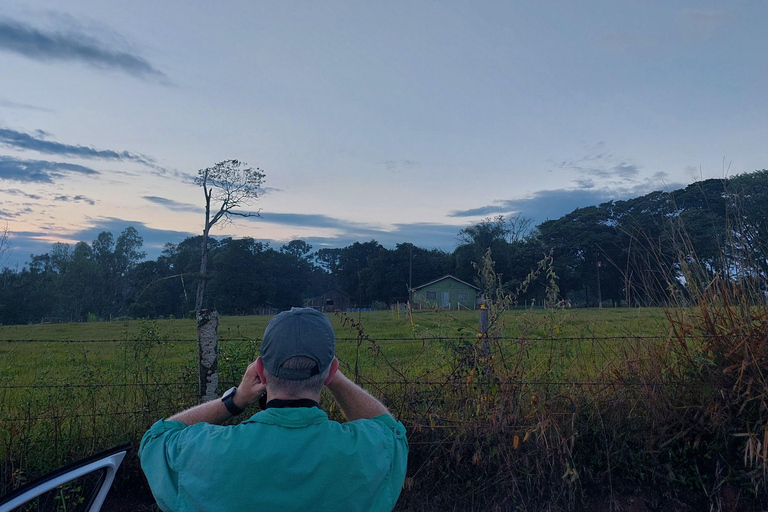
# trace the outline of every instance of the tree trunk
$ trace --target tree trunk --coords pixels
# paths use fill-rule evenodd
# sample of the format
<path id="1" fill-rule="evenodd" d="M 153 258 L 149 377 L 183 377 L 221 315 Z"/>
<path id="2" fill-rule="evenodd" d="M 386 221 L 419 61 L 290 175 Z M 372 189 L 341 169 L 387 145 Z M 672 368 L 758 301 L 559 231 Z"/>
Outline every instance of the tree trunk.
<path id="1" fill-rule="evenodd" d="M 205 199 L 206 199 L 205 214 L 205 222 L 202 236 L 201 255 L 201 260 L 199 280 L 196 297 L 195 308 L 196 314 L 199 316 L 203 306 L 207 277 L 208 251 L 208 240 L 210 229 L 216 221 L 211 222 L 210 217 L 210 204 L 212 191 L 208 191 L 206 183 L 207 179 L 207 174 L 203 183 Z"/>
<path id="2" fill-rule="evenodd" d="M 203 309 L 204 297 L 207 279 L 208 248 L 208 227 L 206 224 L 206 229 L 204 230 L 201 251 L 201 261 L 198 285 L 195 302 L 195 310 L 197 314 Z"/>
<path id="3" fill-rule="evenodd" d="M 198 366 L 199 372 L 199 399 L 201 403 L 209 401 L 214 399 L 218 396 L 217 392 L 218 382 L 218 335 L 217 331 L 219 322 L 219 316 L 216 310 L 203 309 L 196 312 L 199 350 Z"/>
<path id="4" fill-rule="evenodd" d="M 195 307 L 197 323 L 199 354 L 198 362 L 199 384 L 199 399 L 201 403 L 213 400 L 217 397 L 218 377 L 218 336 L 217 332 L 219 321 L 217 310 L 203 309 L 204 298 L 207 276 L 208 250 L 208 237 L 211 225 L 210 216 L 210 203 L 212 191 L 208 190 L 206 185 L 207 176 L 203 184 L 206 203 L 205 223 L 202 240 L 201 254 L 200 279 L 197 290 Z"/>

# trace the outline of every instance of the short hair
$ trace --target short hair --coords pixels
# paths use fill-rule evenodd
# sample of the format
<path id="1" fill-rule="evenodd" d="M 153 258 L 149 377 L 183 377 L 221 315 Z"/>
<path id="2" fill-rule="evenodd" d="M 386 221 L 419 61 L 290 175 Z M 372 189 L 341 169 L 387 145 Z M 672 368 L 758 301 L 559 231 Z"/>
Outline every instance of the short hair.
<path id="1" fill-rule="evenodd" d="M 272 392 L 287 395 L 293 397 L 297 397 L 308 394 L 319 394 L 322 390 L 330 372 L 330 365 L 322 372 L 303 380 L 291 380 L 279 378 L 273 375 L 265 368 L 264 372 L 268 375 L 267 382 Z M 316 361 L 310 358 L 302 356 L 296 356 L 285 361 L 280 367 L 295 370 L 304 370 L 313 368 L 317 366 Z"/>

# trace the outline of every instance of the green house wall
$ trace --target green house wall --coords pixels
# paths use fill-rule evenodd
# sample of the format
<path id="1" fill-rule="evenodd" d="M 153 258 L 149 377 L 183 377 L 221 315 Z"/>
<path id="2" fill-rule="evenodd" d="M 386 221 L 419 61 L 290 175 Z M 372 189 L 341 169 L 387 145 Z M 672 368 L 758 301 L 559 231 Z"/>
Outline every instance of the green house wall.
<path id="1" fill-rule="evenodd" d="M 473 310 L 476 309 L 477 290 L 458 281 L 451 278 L 446 278 L 413 291 L 413 304 L 419 304 L 422 309 L 442 308 L 449 309 L 459 309 L 459 293 L 467 293 L 467 301 L 461 301 L 460 308 Z M 448 306 L 443 306 L 443 293 L 447 293 L 448 302 Z M 427 292 L 434 292 L 436 298 L 427 300 Z"/>

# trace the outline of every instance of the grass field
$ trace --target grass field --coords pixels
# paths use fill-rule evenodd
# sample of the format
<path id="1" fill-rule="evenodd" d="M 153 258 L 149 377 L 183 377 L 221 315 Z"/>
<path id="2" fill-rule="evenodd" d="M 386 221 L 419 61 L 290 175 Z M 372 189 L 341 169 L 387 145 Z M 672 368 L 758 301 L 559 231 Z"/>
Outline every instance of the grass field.
<path id="1" fill-rule="evenodd" d="M 88 374 L 118 375 L 127 371 L 136 354 L 131 342 L 152 337 L 163 342 L 162 365 L 168 379 L 174 379 L 195 368 L 197 353 L 195 321 L 188 319 L 169 319 L 149 323 L 138 320 L 65 324 L 43 324 L 0 327 L 0 384 L 19 386 L 76 383 Z M 458 340 L 474 338 L 479 331 L 478 311 L 416 311 L 412 320 L 402 311 L 372 311 L 329 316 L 337 334 L 337 350 L 340 360 L 352 366 L 356 360 L 360 370 L 373 379 L 386 377 L 369 349 L 375 344 L 383 355 L 394 365 L 420 373 L 425 367 L 440 365 L 445 347 Z M 549 350 L 552 340 L 557 340 L 558 355 L 571 360 L 579 354 L 611 358 L 612 346 L 618 348 L 639 338 L 664 336 L 669 329 L 662 309 L 546 310 L 508 311 L 501 317 L 501 344 L 514 345 L 522 338 L 532 340 L 535 345 Z M 254 359 L 265 327 L 271 317 L 265 316 L 221 317 L 219 332 L 222 355 L 220 366 L 226 372 L 225 379 L 234 379 L 245 361 Z M 349 320 L 361 324 L 367 339 L 358 346 L 359 330 L 349 326 Z"/>
<path id="2" fill-rule="evenodd" d="M 507 310 L 492 330 L 497 336 L 488 341 L 479 337 L 479 312 L 415 311 L 412 319 L 402 311 L 376 311 L 329 315 L 337 336 L 337 354 L 347 375 L 358 377 L 365 387 L 381 397 L 409 429 L 414 467 L 408 471 L 416 504 L 422 491 L 437 481 L 460 481 L 475 493 L 483 492 L 493 473 L 522 471 L 537 475 L 538 482 L 561 482 L 562 472 L 582 458 L 574 441 L 602 431 L 593 422 L 594 406 L 619 399 L 639 400 L 639 388 L 624 385 L 628 362 L 637 362 L 667 342 L 670 326 L 663 309 Z M 0 494 L 33 477 L 94 452 L 128 441 L 136 446 L 145 429 L 156 420 L 197 402 L 197 349 L 194 319 L 167 319 L 16 326 L 0 326 L 0 440 L 0 457 L 4 462 Z M 256 357 L 268 316 L 220 318 L 219 391 L 237 383 L 248 363 Z M 134 452 L 125 464 L 126 488 L 140 481 Z M 642 425 L 643 408 L 627 409 L 618 421 Z M 332 418 L 341 418 L 328 396 L 323 402 Z M 570 489 L 575 484 L 562 481 L 557 488 Z M 551 485 L 530 483 L 538 490 Z M 576 411 L 584 415 L 577 426 Z"/>
<path id="3" fill-rule="evenodd" d="M 603 309 L 529 310 L 510 310 L 503 315 L 503 336 L 518 336 L 522 334 L 533 337 L 550 337 L 550 325 L 557 321 L 561 330 L 557 336 L 570 337 L 648 336 L 666 335 L 667 327 L 664 310 L 660 308 L 607 308 Z M 405 311 L 368 311 L 342 314 L 364 325 L 367 333 L 374 338 L 395 338 L 399 339 L 446 336 L 455 337 L 458 333 L 477 332 L 479 324 L 477 311 L 414 311 L 412 325 Z M 87 341 L 96 340 L 109 341 L 130 339 L 138 335 L 142 324 L 141 320 L 121 320 L 107 322 L 40 324 L 0 326 L 0 341 Z M 221 339 L 260 339 L 271 316 L 225 316 L 220 319 L 219 334 Z M 196 339 L 195 321 L 190 319 L 166 319 L 153 322 L 172 338 L 192 340 Z M 339 315 L 329 314 L 339 340 L 354 338 L 351 331 L 342 327 Z"/>

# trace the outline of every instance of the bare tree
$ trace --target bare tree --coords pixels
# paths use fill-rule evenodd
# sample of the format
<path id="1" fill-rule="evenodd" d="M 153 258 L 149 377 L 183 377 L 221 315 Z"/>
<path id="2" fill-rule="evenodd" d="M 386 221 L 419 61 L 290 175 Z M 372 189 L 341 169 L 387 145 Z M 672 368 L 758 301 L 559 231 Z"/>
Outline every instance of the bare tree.
<path id="1" fill-rule="evenodd" d="M 519 213 L 513 217 L 506 219 L 508 233 L 507 234 L 507 241 L 511 243 L 515 243 L 523 241 L 528 236 L 531 234 L 533 224 L 533 220 L 529 217 L 524 216 L 520 213 Z"/>
<path id="2" fill-rule="evenodd" d="M 217 311 L 203 308 L 207 277 L 209 245 L 209 234 L 212 227 L 220 222 L 225 223 L 231 221 L 233 216 L 244 217 L 259 216 L 259 211 L 245 211 L 241 209 L 254 203 L 262 193 L 262 185 L 265 175 L 261 169 L 248 167 L 245 163 L 235 160 L 226 160 L 204 169 L 199 169 L 195 183 L 203 188 L 205 200 L 205 221 L 202 240 L 202 251 L 199 280 L 195 304 L 197 323 L 199 350 L 198 368 L 199 372 L 199 397 L 201 402 L 212 400 L 217 396 L 218 376 L 218 339 L 217 334 L 218 316 Z"/>
<path id="3" fill-rule="evenodd" d="M 0 233 L 0 267 L 4 264 L 10 254 L 10 232 L 7 223 Z"/>
<path id="4" fill-rule="evenodd" d="M 224 224 L 234 216 L 246 217 L 259 216 L 258 211 L 254 212 L 243 211 L 239 209 L 254 203 L 262 193 L 262 185 L 265 175 L 261 169 L 248 167 L 245 163 L 235 160 L 226 160 L 204 169 L 199 169 L 195 183 L 203 188 L 206 206 L 202 245 L 202 254 L 200 272 L 200 279 L 197 290 L 195 308 L 197 312 L 202 309 L 207 278 L 208 247 L 209 230 L 221 220 Z M 212 214 L 212 200 L 216 211 Z"/>

